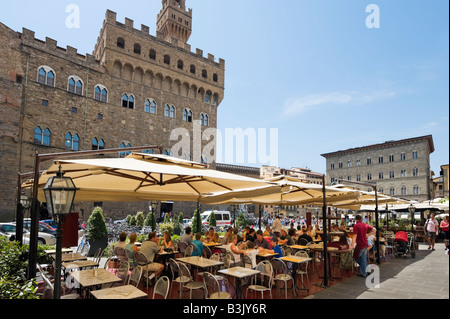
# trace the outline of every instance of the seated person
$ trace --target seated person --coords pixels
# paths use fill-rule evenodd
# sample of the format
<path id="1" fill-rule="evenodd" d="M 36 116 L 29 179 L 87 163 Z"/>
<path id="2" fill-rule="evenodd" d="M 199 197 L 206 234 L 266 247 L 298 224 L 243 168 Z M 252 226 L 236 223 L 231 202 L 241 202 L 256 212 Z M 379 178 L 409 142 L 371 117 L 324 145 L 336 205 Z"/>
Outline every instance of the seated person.
<path id="1" fill-rule="evenodd" d="M 274 234 L 271 229 L 270 226 L 267 226 L 266 229 L 263 234 L 264 237 L 273 237 L 274 235 Z"/>
<path id="2" fill-rule="evenodd" d="M 301 244 L 301 240 L 299 239 L 304 239 L 308 242 L 314 241 L 313 240 L 313 238 L 309 235 L 307 233 L 306 228 L 302 228 L 303 232 L 298 238 L 297 244 Z"/>
<path id="3" fill-rule="evenodd" d="M 282 228 L 281 233 L 281 235 L 278 242 L 279 245 L 283 245 L 285 244 L 289 246 L 291 246 L 295 244 L 294 240 L 289 233 L 294 234 L 295 234 L 295 230 L 293 229 L 288 231 L 284 228 Z"/>
<path id="4" fill-rule="evenodd" d="M 278 238 L 275 236 L 274 235 L 271 239 L 271 241 L 272 249 L 265 249 L 260 246 L 258 249 L 260 252 L 261 253 L 273 253 L 278 254 L 273 257 L 275 258 L 279 258 L 283 257 L 283 255 L 280 247 L 278 244 Z"/>
<path id="5" fill-rule="evenodd" d="M 244 240 L 247 241 L 254 242 L 256 240 L 256 236 L 255 231 L 253 228 L 250 228 L 248 233 L 246 235 Z"/>
<path id="6" fill-rule="evenodd" d="M 204 247 L 204 246 L 201 240 L 201 233 L 196 233 L 195 238 L 192 242 L 192 245 L 194 245 L 198 248 L 196 250 L 194 246 L 194 248 L 192 254 L 192 256 L 202 256 L 203 251 Z"/>
<path id="7" fill-rule="evenodd" d="M 163 244 L 164 248 L 170 248 L 174 249 L 174 244 L 170 236 L 170 234 L 167 230 L 163 235 Z"/>
<path id="8" fill-rule="evenodd" d="M 139 250 L 136 244 L 135 243 L 137 239 L 137 235 L 136 233 L 132 233 L 129 237 L 129 242 L 126 246 L 127 253 L 129 258 L 128 259 L 131 268 L 135 267 L 136 265 L 136 256 L 139 251 Z"/>
<path id="9" fill-rule="evenodd" d="M 154 263 L 155 255 L 164 250 L 159 244 L 159 240 L 157 236 L 156 232 L 150 232 L 148 236 L 149 240 L 144 242 L 141 247 L 139 254 L 144 254 L 151 263 L 147 265 L 148 271 L 155 273 L 156 278 L 158 278 L 164 268 L 164 265 L 156 262 Z"/>
<path id="10" fill-rule="evenodd" d="M 258 255 L 259 251 L 255 246 L 253 242 L 248 242 L 247 245 L 247 249 L 246 254 L 250 259 L 252 263 L 252 269 L 255 269 L 257 264 L 256 257 Z"/>
<path id="11" fill-rule="evenodd" d="M 127 245 L 126 241 L 127 237 L 127 233 L 125 232 L 121 232 L 119 235 L 119 242 L 117 242 L 114 246 L 114 254 L 122 261 L 128 261 L 128 259 L 126 253 L 126 245 Z"/>
<path id="12" fill-rule="evenodd" d="M 207 238 L 205 239 L 207 243 L 214 242 L 214 229 L 212 226 L 209 231 L 208 231 L 205 236 Z"/>
<path id="13" fill-rule="evenodd" d="M 344 250 L 349 249 L 349 246 L 347 241 L 347 237 L 345 236 L 340 236 L 339 240 L 337 241 L 332 242 L 328 244 L 328 247 L 334 247 L 339 249 L 340 250 Z"/>
<path id="14" fill-rule="evenodd" d="M 263 249 L 267 249 L 269 250 L 271 249 L 271 245 L 270 244 L 263 236 L 263 232 L 260 230 L 259 229 L 256 233 L 256 239 L 254 242 L 254 243 L 257 248 L 262 247 Z"/>

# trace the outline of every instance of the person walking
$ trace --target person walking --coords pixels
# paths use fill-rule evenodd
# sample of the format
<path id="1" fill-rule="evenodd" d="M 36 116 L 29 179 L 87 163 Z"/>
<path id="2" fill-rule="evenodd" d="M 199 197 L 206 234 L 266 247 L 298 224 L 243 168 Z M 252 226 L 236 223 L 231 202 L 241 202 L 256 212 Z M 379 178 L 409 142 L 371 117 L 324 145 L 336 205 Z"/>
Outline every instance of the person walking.
<path id="1" fill-rule="evenodd" d="M 438 234 L 439 228 L 439 224 L 437 220 L 435 218 L 435 214 L 431 213 L 430 217 L 426 222 L 424 228 L 426 233 L 426 237 L 429 245 L 427 250 L 435 250 L 435 241 Z"/>
<path id="2" fill-rule="evenodd" d="M 278 214 L 273 222 L 272 228 L 273 232 L 274 233 L 276 237 L 280 237 L 281 230 L 282 228 L 282 224 L 279 216 Z"/>
<path id="3" fill-rule="evenodd" d="M 357 276 L 363 277 L 367 276 L 366 272 L 367 264 L 367 256 L 369 244 L 368 243 L 367 237 L 375 234 L 377 229 L 367 224 L 363 223 L 361 215 L 357 215 L 355 219 L 356 219 L 356 223 L 353 228 L 353 232 L 356 238 L 356 244 L 353 257 L 354 257 L 355 261 L 359 264 L 360 272 Z"/>
<path id="4" fill-rule="evenodd" d="M 449 216 L 447 215 L 445 215 L 443 220 L 441 221 L 440 226 L 440 231 L 442 232 L 444 240 L 445 245 L 445 249 L 448 250 L 449 248 Z"/>

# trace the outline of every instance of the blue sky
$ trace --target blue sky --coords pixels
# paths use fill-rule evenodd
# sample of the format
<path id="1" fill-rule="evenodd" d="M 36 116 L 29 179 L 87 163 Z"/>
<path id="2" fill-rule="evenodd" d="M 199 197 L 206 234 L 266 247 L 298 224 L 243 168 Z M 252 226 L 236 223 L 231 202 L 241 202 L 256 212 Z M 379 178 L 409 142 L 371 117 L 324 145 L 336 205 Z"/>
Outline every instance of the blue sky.
<path id="1" fill-rule="evenodd" d="M 298 0 L 292 1 L 244 0 L 187 0 L 187 7 L 193 9 L 193 31 L 189 41 L 193 51 L 197 48 L 226 60 L 225 98 L 219 108 L 218 127 L 223 133 L 226 128 L 259 129 L 278 128 L 278 165 L 285 168 L 306 167 L 325 174 L 325 160 L 320 154 L 388 141 L 432 134 L 436 150 L 431 156 L 431 168 L 438 176 L 442 164 L 449 164 L 449 5 L 447 0 L 420 1 L 416 0 Z M 37 1 L 22 0 L 18 2 L 3 2 L 0 6 L 0 22 L 21 33 L 22 27 L 34 30 L 38 39 L 54 38 L 62 48 L 69 44 L 83 54 L 92 52 L 107 9 L 117 12 L 117 19 L 122 22 L 127 17 L 133 20 L 137 29 L 142 23 L 150 27 L 150 33 L 155 35 L 156 17 L 161 8 L 161 0 L 133 1 L 46 0 Z M 75 3 L 80 8 L 80 28 L 66 28 L 66 6 Z M 380 27 L 368 29 L 366 25 L 366 6 L 376 4 L 380 10 Z M 265 163 L 248 163 L 242 165 L 258 166 Z"/>

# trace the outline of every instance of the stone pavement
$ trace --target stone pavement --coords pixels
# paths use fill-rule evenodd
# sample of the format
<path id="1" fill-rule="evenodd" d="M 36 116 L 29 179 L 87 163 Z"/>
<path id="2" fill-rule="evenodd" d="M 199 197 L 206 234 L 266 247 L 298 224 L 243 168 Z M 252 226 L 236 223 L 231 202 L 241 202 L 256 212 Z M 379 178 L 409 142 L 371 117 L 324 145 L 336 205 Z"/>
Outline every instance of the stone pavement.
<path id="1" fill-rule="evenodd" d="M 343 280 L 342 282 L 325 289 L 313 295 L 307 297 L 304 299 L 449 299 L 449 256 L 445 254 L 444 244 L 438 242 L 435 246 L 435 251 L 428 250 L 428 244 L 419 243 L 419 248 L 414 259 L 409 256 L 405 258 L 394 258 L 384 262 L 379 265 L 379 276 L 372 275 L 373 278 L 379 277 L 379 286 L 376 288 L 374 280 L 370 281 L 368 287 L 366 284 L 366 279 L 361 277 L 356 276 Z"/>

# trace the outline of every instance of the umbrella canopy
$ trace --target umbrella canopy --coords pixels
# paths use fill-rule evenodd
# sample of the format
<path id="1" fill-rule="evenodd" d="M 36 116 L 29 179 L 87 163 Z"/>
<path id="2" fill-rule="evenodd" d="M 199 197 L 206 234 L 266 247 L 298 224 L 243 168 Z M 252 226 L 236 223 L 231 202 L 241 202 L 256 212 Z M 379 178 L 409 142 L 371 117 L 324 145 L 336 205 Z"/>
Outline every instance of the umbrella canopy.
<path id="1" fill-rule="evenodd" d="M 323 205 L 323 185 L 306 183 L 294 177 L 282 176 L 277 177 L 264 180 L 270 184 L 263 186 L 237 191 L 224 191 L 202 196 L 202 202 L 209 204 L 238 204 L 247 203 L 265 205 L 297 205 L 314 203 L 318 206 Z M 325 187 L 327 204 L 343 199 L 354 200 L 360 196 L 358 191 L 347 189 L 344 190 L 332 187 Z M 280 186 L 275 188 L 273 184 Z"/>
<path id="2" fill-rule="evenodd" d="M 265 181 L 209 169 L 204 165 L 167 156 L 149 154 L 133 153 L 125 158 L 116 158 L 73 160 L 56 160 L 52 166 L 39 178 L 39 200 L 45 202 L 45 197 L 42 188 L 50 177 L 57 173 L 60 165 L 65 175 L 72 178 L 78 190 L 75 198 L 75 202 L 95 201 L 132 202 L 153 200 L 190 201 L 199 201 L 202 194 L 256 187 L 269 184 Z M 28 181 L 24 186 L 32 186 L 32 181 Z"/>

